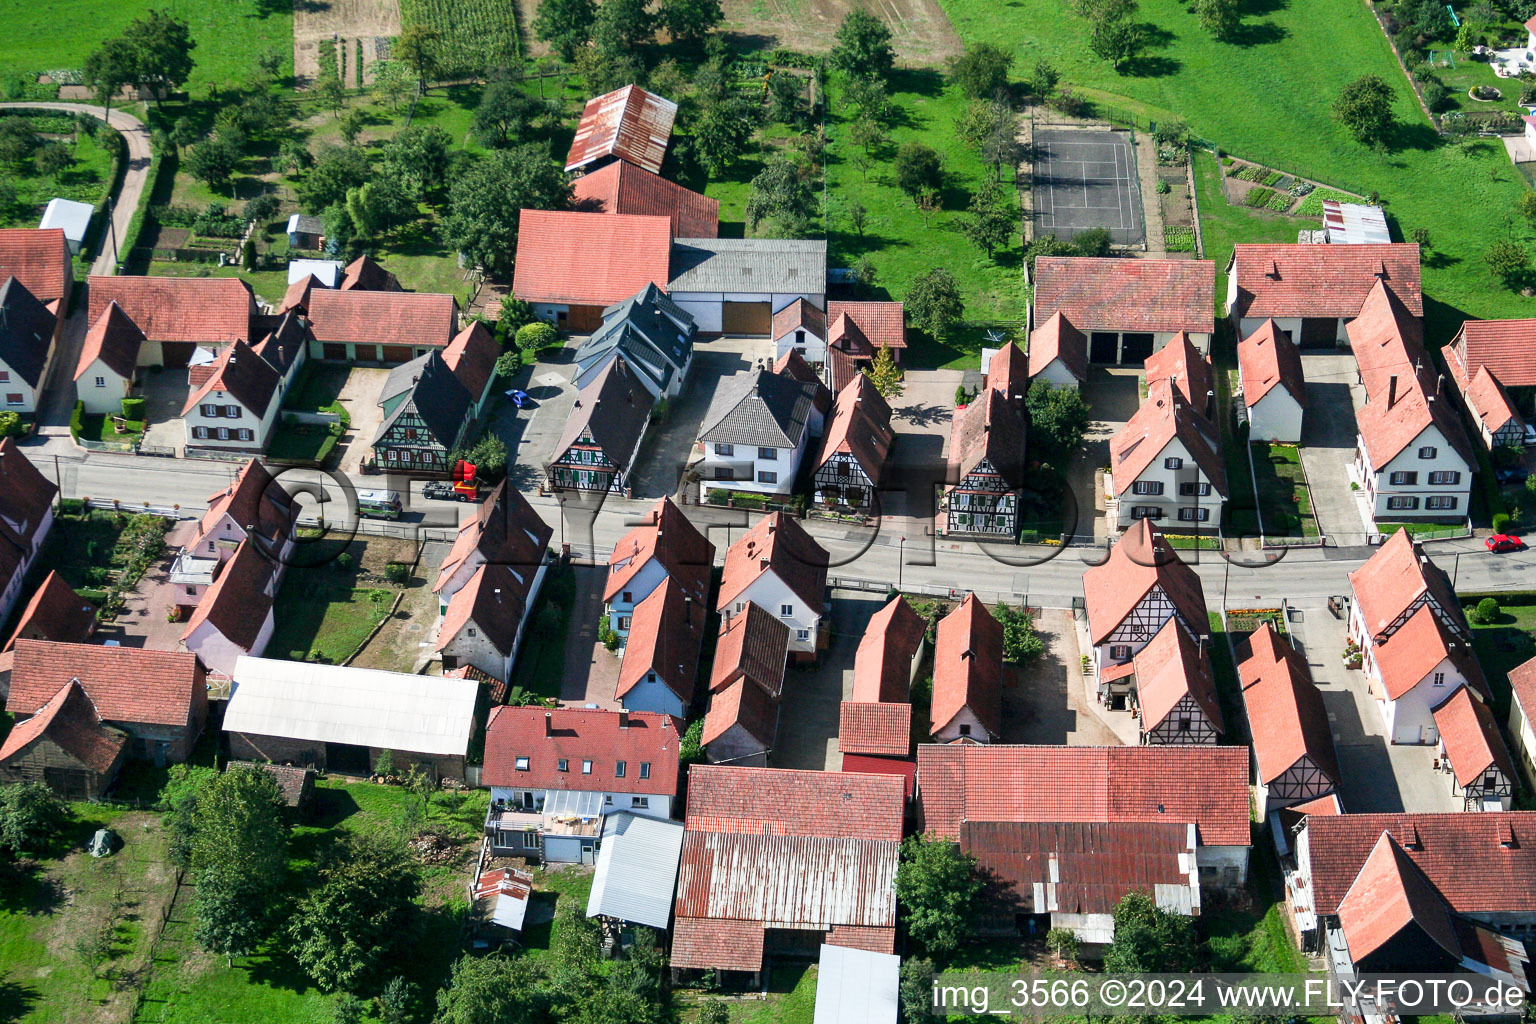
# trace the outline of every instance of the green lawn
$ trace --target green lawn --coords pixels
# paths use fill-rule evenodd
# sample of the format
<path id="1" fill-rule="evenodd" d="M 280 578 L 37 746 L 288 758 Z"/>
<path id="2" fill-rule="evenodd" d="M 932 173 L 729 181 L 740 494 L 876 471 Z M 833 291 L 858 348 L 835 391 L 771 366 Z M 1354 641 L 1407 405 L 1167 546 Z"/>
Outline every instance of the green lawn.
<path id="1" fill-rule="evenodd" d="M 1500 602 L 1501 613 L 1497 621 L 1488 625 L 1472 623 L 1473 649 L 1488 680 L 1494 696 L 1493 709 L 1496 720 L 1502 723 L 1507 720 L 1511 696 L 1507 675 L 1510 670 L 1529 659 L 1536 651 L 1532 636 L 1536 629 L 1536 592 L 1515 592 L 1491 595 Z M 1483 595 L 1462 594 L 1463 603 L 1469 613 Z"/>
<path id="2" fill-rule="evenodd" d="M 249 284 L 259 301 L 264 301 L 274 306 L 279 305 L 287 289 L 286 269 L 246 272 L 236 265 L 222 267 L 209 263 L 161 261 L 152 261 L 141 270 L 146 275 L 188 277 L 228 277 L 239 278 Z"/>
<path id="3" fill-rule="evenodd" d="M 1139 16 L 1160 44 L 1122 75 L 1087 50 L 1087 25 L 1059 0 L 1012 0 L 1004 10 L 988 0 L 940 0 L 962 38 L 970 43 L 989 41 L 1019 55 L 1016 71 L 1046 57 L 1084 96 L 1156 121 L 1179 116 L 1190 122 L 1196 134 L 1240 156 L 1362 194 L 1378 191 L 1401 232 L 1427 227 L 1435 250 L 1425 262 L 1426 315 L 1432 343 L 1445 343 L 1464 317 L 1529 316 L 1536 303 L 1496 285 L 1481 260 L 1490 240 L 1504 235 L 1506 218 L 1525 186 L 1496 140 L 1473 145 L 1470 156 L 1441 145 L 1419 109 L 1379 27 L 1363 3 L 1265 4 L 1261 14 L 1247 14 L 1237 43 L 1218 43 L 1200 28 L 1184 0 L 1143 0 Z M 1394 91 L 1400 124 L 1390 152 L 1382 156 L 1354 142 L 1332 119 L 1329 108 L 1343 85 L 1367 72 L 1380 74 Z"/>
<path id="4" fill-rule="evenodd" d="M 317 567 L 291 567 L 285 578 L 274 607 L 275 629 L 269 645 L 270 656 L 301 660 L 308 654 L 318 654 L 320 661 L 338 665 L 352 654 L 373 628 L 387 616 L 395 593 L 391 589 L 358 587 L 355 571 L 338 569 L 335 562 Z"/>
<path id="5" fill-rule="evenodd" d="M 1254 477 L 1257 482 L 1257 495 L 1265 533 L 1276 536 L 1311 537 L 1319 535 L 1309 489 L 1299 461 L 1299 451 L 1295 445 L 1257 443 L 1250 446 Z"/>
<path id="6" fill-rule="evenodd" d="M 348 378 L 348 368 L 344 366 L 332 366 L 308 361 L 300 371 L 299 378 L 290 390 L 283 403 L 283 409 L 311 412 L 342 412 L 337 399 Z"/>
<path id="7" fill-rule="evenodd" d="M 72 141 L 64 140 L 70 147 L 74 163 L 57 177 L 40 174 L 31 162 L 5 166 L 5 177 L 16 187 L 16 201 L 8 209 L 0 210 L 0 227 L 36 227 L 49 200 L 53 198 L 66 198 L 100 207 L 105 202 L 113 160 L 110 136 L 100 141 L 83 133 L 78 133 Z M 91 243 L 95 242 L 94 232 L 87 235 Z"/>
<path id="8" fill-rule="evenodd" d="M 1298 230 L 1317 227 L 1316 221 L 1229 204 L 1222 189 L 1222 176 L 1215 153 L 1205 150 L 1195 150 L 1193 154 L 1195 178 L 1204 256 L 1217 264 L 1216 299 L 1218 308 L 1224 305 L 1226 293 L 1226 271 L 1235 243 L 1295 243 Z"/>
<path id="9" fill-rule="evenodd" d="M 82 416 L 80 437 L 87 440 L 102 442 L 111 442 L 132 443 L 142 440 L 144 431 L 140 422 L 140 430 L 128 429 L 119 431 L 114 420 L 104 414 L 89 414 Z M 125 426 L 136 421 L 123 421 Z"/>

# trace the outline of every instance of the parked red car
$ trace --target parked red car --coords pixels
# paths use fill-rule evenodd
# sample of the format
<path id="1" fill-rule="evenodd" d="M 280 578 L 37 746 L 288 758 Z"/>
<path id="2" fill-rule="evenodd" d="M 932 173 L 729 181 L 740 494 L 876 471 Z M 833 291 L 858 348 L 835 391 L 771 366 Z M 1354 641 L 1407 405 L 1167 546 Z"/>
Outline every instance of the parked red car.
<path id="1" fill-rule="evenodd" d="M 1504 534 L 1496 534 L 1487 538 L 1485 544 L 1489 552 L 1500 553 L 1523 550 L 1526 546 L 1520 537 Z"/>

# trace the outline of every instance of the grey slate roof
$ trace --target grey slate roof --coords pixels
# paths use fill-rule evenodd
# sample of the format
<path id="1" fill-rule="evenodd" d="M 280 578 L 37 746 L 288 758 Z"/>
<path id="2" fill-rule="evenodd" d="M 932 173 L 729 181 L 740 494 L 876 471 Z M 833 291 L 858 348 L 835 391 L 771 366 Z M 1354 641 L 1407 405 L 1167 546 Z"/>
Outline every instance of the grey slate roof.
<path id="1" fill-rule="evenodd" d="M 52 339 L 57 318 L 13 275 L 0 284 L 0 359 L 29 386 L 36 387 L 40 380 Z"/>
<path id="2" fill-rule="evenodd" d="M 622 811 L 605 816 L 601 849 L 595 871 L 587 908 L 587 917 L 603 915 L 664 930 L 669 926 L 685 828 L 681 822 L 645 817 Z"/>
<path id="3" fill-rule="evenodd" d="M 825 294 L 826 288 L 827 242 L 822 240 L 704 238 L 674 240 L 668 292 L 708 292 Z"/>
<path id="4" fill-rule="evenodd" d="M 634 376 L 627 362 L 622 358 L 615 358 L 590 382 L 580 390 L 561 438 L 554 451 L 554 457 L 559 459 L 586 430 L 609 459 L 622 470 L 629 471 L 628 460 L 645 428 L 654 400 Z"/>
<path id="5" fill-rule="evenodd" d="M 752 373 L 739 374 L 722 383 L 705 417 L 699 437 L 707 442 L 790 448 L 798 447 L 806 433 L 817 387 L 768 370 L 759 370 Z"/>
<path id="6" fill-rule="evenodd" d="M 399 418 L 413 406 L 436 442 L 444 448 L 452 448 L 473 403 L 471 396 L 437 351 L 433 351 L 392 369 L 380 394 L 380 405 L 388 398 L 408 391 L 413 392 L 409 400 L 401 402 L 392 414 L 381 423 L 373 441 L 375 445 L 379 444 Z"/>
<path id="7" fill-rule="evenodd" d="M 581 378 L 618 352 L 623 354 L 633 370 L 651 380 L 658 391 L 667 389 L 672 379 L 690 360 L 697 328 L 692 316 L 675 303 L 653 283 L 649 283 L 641 292 L 604 310 L 604 324 L 578 348 L 574 357 L 578 366 L 577 377 Z"/>

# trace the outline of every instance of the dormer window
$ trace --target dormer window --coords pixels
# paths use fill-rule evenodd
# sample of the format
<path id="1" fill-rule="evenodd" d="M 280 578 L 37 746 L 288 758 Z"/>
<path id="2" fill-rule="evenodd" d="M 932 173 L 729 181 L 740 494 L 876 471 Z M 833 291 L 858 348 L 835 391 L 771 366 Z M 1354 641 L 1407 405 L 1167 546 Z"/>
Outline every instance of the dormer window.
<path id="1" fill-rule="evenodd" d="M 520 771 L 530 771 L 530 760 L 528 756 L 519 756 L 515 758 L 515 770 Z"/>
<path id="2" fill-rule="evenodd" d="M 651 762 L 642 762 L 640 765 L 640 771 L 639 778 L 643 780 L 650 778 L 651 772 Z"/>
<path id="3" fill-rule="evenodd" d="M 569 771 L 569 764 L 568 759 L 560 758 L 557 762 L 557 770 L 563 773 Z"/>
<path id="4" fill-rule="evenodd" d="M 593 766 L 593 762 L 590 760 L 582 760 L 582 774 L 587 775 L 592 774 Z"/>

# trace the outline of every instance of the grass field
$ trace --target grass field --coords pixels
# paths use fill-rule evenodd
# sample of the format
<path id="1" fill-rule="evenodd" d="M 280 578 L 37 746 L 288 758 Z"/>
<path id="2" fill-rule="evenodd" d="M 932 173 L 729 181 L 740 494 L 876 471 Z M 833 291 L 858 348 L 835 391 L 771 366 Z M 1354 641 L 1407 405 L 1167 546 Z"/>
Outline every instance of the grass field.
<path id="1" fill-rule="evenodd" d="M 286 74 L 292 73 L 292 4 L 286 0 L 50 0 L 45 5 L 28 0 L 0 0 L 0 23 L 7 29 L 0 39 L 0 81 L 56 69 L 80 69 L 89 53 L 103 40 L 120 32 L 127 24 L 152 9 L 163 9 L 188 22 L 193 40 L 198 44 L 192 55 L 197 64 L 187 86 L 194 92 L 205 92 L 208 86 L 243 81 L 253 71 L 256 56 L 266 53 L 281 54 Z"/>
<path id="2" fill-rule="evenodd" d="M 355 571 L 339 569 L 334 563 L 312 568 L 295 566 L 290 568 L 279 591 L 274 609 L 276 625 L 269 646 L 270 656 L 301 659 L 305 652 L 316 652 L 325 663 L 338 664 L 347 658 L 389 612 L 393 592 L 384 588 L 358 587 Z"/>
<path id="3" fill-rule="evenodd" d="M 100 206 L 105 200 L 112 168 L 113 152 L 108 146 L 90 136 L 79 133 L 70 148 L 75 164 L 56 178 L 38 173 L 30 162 L 19 167 L 7 166 L 4 175 L 16 188 L 17 200 L 8 210 L 0 211 L 0 227 L 36 227 L 49 200 L 56 197 L 74 200 Z M 87 236 L 93 245 L 95 240 L 93 232 Z"/>
<path id="4" fill-rule="evenodd" d="M 1501 614 L 1495 622 L 1488 625 L 1471 624 L 1474 650 L 1487 677 L 1494 696 L 1493 707 L 1495 719 L 1501 723 L 1507 721 L 1511 692 L 1507 676 L 1509 671 L 1536 654 L 1536 645 L 1531 641 L 1536 628 L 1536 592 L 1515 592 L 1492 595 L 1500 602 Z M 1466 609 L 1469 613 L 1483 595 L 1462 595 Z"/>
<path id="5" fill-rule="evenodd" d="M 1196 150 L 1193 155 L 1199 217 L 1205 257 L 1216 263 L 1216 295 L 1218 308 L 1224 304 L 1226 292 L 1226 270 L 1236 243 L 1295 243 L 1299 229 L 1315 227 L 1317 222 L 1230 204 L 1223 191 L 1221 173 L 1216 156 L 1210 151 Z"/>
<path id="6" fill-rule="evenodd" d="M 1061 0 L 1012 0 L 1003 15 L 989 0 L 943 0 L 944 8 L 967 43 L 991 42 L 1019 55 L 1015 75 L 1045 57 L 1086 97 L 1156 120 L 1182 116 L 1200 136 L 1240 156 L 1363 194 L 1377 190 L 1401 233 L 1427 227 L 1435 250 L 1424 262 L 1426 318 L 1432 343 L 1444 343 L 1464 317 L 1529 316 L 1536 303 L 1498 286 L 1481 260 L 1490 240 L 1504 235 L 1505 221 L 1525 186 L 1496 140 L 1473 145 L 1469 155 L 1441 145 L 1413 98 L 1378 25 L 1362 3 L 1263 4 L 1263 13 L 1247 15 L 1237 43 L 1218 43 L 1201 29 L 1183 0 L 1144 0 L 1139 10 L 1157 45 L 1121 75 L 1088 51 L 1086 22 L 1068 12 Z M 1396 95 L 1399 124 L 1390 152 L 1379 155 L 1353 141 L 1332 119 L 1329 108 L 1343 85 L 1368 72 L 1382 75 Z"/>
<path id="7" fill-rule="evenodd" d="M 1299 452 L 1296 446 L 1258 443 L 1250 447 L 1260 512 L 1266 534 L 1278 536 L 1317 536 L 1318 532 L 1309 489 L 1299 461 Z"/>

